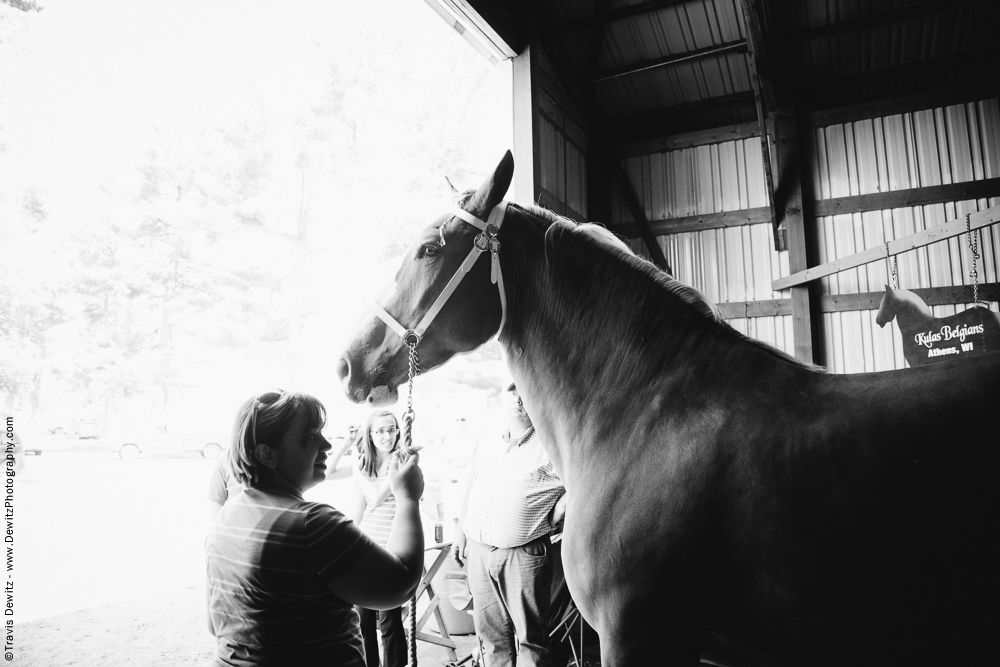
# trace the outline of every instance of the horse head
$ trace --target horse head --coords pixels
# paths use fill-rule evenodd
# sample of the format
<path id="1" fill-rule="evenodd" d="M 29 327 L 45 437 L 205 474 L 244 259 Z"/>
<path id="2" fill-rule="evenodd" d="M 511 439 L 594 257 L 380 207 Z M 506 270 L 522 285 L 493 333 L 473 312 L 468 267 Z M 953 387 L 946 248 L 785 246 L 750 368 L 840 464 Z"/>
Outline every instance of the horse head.
<path id="1" fill-rule="evenodd" d="M 881 328 L 895 317 L 899 317 L 899 324 L 902 329 L 912 325 L 921 327 L 935 319 L 930 309 L 922 299 L 912 291 L 904 289 L 891 289 L 887 284 L 885 293 L 882 298 L 876 318 L 876 322 Z"/>
<path id="2" fill-rule="evenodd" d="M 880 328 L 884 328 L 884 326 L 895 318 L 896 314 L 893 307 L 894 301 L 894 291 L 887 285 L 885 285 L 885 292 L 882 296 L 876 318 L 876 322 Z"/>
<path id="3" fill-rule="evenodd" d="M 491 285 L 490 254 L 469 266 L 470 251 L 480 230 L 455 215 L 446 214 L 424 228 L 407 250 L 396 276 L 394 292 L 380 305 L 385 314 L 408 332 L 414 331 L 435 305 L 438 298 L 465 266 L 467 272 L 418 340 L 418 360 L 421 372 L 441 365 L 456 354 L 473 350 L 487 341 L 501 326 L 502 308 L 498 289 Z M 398 331 L 394 331 L 384 320 L 375 315 L 364 322 L 339 360 L 337 371 L 350 400 L 377 405 L 392 404 L 398 397 L 398 386 L 408 380 L 408 347 Z M 507 193 L 513 175 L 514 162 L 509 150 L 492 174 L 460 205 L 463 210 L 484 221 Z M 482 298 L 492 290 L 493 298 Z"/>

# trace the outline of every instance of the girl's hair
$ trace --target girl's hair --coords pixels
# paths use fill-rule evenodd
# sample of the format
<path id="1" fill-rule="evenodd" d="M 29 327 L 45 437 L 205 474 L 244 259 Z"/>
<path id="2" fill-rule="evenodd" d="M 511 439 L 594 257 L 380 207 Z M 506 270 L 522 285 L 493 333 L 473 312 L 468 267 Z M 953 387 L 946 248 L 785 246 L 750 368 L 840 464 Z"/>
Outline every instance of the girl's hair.
<path id="1" fill-rule="evenodd" d="M 360 432 L 362 436 L 359 440 L 358 444 L 359 462 L 358 467 L 365 476 L 371 478 L 378 477 L 378 451 L 372 439 L 372 426 L 374 421 L 381 417 L 392 417 L 396 427 L 396 437 L 391 451 L 396 451 L 399 447 L 401 433 L 399 421 L 391 411 L 381 410 L 370 414 L 363 428 Z"/>
<path id="2" fill-rule="evenodd" d="M 229 455 L 230 467 L 235 478 L 246 487 L 258 488 L 262 482 L 269 479 L 270 472 L 257 458 L 254 450 L 257 444 L 278 445 L 296 417 L 304 411 L 308 419 L 307 430 L 319 430 L 325 425 L 326 413 L 323 404 L 313 396 L 300 393 L 291 393 L 277 390 L 260 394 L 246 401 L 239 410 L 234 427 Z"/>

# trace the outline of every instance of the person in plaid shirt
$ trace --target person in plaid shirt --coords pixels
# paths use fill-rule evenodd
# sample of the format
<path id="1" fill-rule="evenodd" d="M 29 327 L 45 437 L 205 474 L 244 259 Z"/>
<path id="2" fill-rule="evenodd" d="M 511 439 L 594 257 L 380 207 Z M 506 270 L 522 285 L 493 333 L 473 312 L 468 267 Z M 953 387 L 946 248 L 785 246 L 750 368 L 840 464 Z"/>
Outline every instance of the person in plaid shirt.
<path id="1" fill-rule="evenodd" d="M 550 649 L 547 628 L 551 595 L 552 565 L 549 536 L 562 522 L 565 512 L 565 490 L 535 431 L 513 383 L 504 391 L 504 406 L 507 410 L 508 432 L 503 441 L 481 445 L 473 457 L 457 533 L 452 549 L 453 556 L 459 564 L 468 563 L 468 580 L 473 599 L 473 616 L 476 633 L 483 643 L 485 667 L 544 667 L 550 664 Z"/>

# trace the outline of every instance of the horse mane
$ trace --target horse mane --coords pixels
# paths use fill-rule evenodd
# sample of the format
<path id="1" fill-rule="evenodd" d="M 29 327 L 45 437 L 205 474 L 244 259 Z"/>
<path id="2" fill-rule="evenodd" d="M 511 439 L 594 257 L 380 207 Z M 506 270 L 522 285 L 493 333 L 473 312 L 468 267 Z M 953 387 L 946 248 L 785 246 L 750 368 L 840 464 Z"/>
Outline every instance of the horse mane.
<path id="1" fill-rule="evenodd" d="M 563 223 L 569 225 L 576 231 L 599 243 L 604 249 L 655 279 L 661 287 L 676 296 L 699 312 L 714 321 L 722 322 L 721 315 L 715 306 L 696 289 L 676 280 L 668 273 L 663 271 L 647 260 L 638 256 L 615 233 L 598 223 L 579 223 L 569 218 L 561 216 L 549 210 L 533 205 L 524 206 L 515 204 L 516 208 L 541 218 L 550 223 Z"/>
<path id="2" fill-rule="evenodd" d="M 635 254 L 619 237 L 599 223 L 580 223 L 538 206 L 511 203 L 511 206 L 530 216 L 537 217 L 547 223 L 546 227 L 556 224 L 568 227 L 569 231 L 586 239 L 595 250 L 617 259 L 631 269 L 653 281 L 656 285 L 703 317 L 710 326 L 718 327 L 730 335 L 788 363 L 820 372 L 827 372 L 824 368 L 808 362 L 804 362 L 770 345 L 741 333 L 726 322 L 717 307 L 698 290 L 677 280 L 651 262 Z"/>

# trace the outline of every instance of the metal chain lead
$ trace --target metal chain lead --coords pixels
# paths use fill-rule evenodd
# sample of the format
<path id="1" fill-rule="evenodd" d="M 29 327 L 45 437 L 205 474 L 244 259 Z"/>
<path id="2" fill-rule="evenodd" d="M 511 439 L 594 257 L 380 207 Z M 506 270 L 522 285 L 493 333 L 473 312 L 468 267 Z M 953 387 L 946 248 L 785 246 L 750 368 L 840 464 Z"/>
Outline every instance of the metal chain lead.
<path id="1" fill-rule="evenodd" d="M 973 290 L 974 304 L 978 306 L 980 303 L 978 292 L 978 278 L 977 263 L 980 258 L 978 251 L 978 242 L 979 232 L 977 229 L 974 237 L 971 229 L 971 214 L 967 213 L 966 218 L 967 233 L 969 246 L 972 254 L 972 269 L 969 275 L 973 282 Z"/>
<path id="2" fill-rule="evenodd" d="M 890 274 L 892 289 L 898 289 L 897 268 L 896 257 L 890 255 L 889 247 L 889 243 L 885 241 L 886 259 Z"/>
<path id="3" fill-rule="evenodd" d="M 408 384 L 407 407 L 402 417 L 403 427 L 404 451 L 408 452 L 412 446 L 412 426 L 415 415 L 413 408 L 413 383 L 415 376 L 420 373 L 417 352 L 417 345 L 420 339 L 414 335 L 403 339 L 409 350 L 408 359 Z M 416 630 L 416 617 L 417 593 L 408 601 L 408 631 L 409 667 L 417 667 Z"/>

